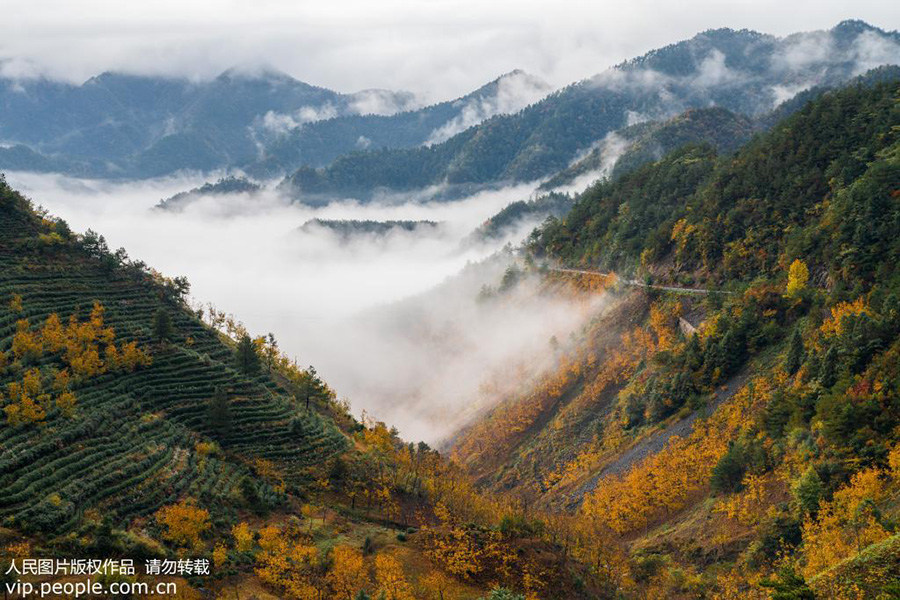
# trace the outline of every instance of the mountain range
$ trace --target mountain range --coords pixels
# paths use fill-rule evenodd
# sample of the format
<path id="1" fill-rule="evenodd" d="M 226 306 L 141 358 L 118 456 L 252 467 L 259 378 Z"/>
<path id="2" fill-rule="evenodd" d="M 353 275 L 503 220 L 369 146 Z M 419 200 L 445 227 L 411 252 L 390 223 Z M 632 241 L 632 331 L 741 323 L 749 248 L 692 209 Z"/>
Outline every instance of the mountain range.
<path id="1" fill-rule="evenodd" d="M 371 197 L 374 193 L 442 186 L 449 197 L 483 186 L 542 179 L 569 168 L 598 149 L 609 134 L 647 122 L 663 122 L 691 109 L 717 107 L 749 119 L 761 117 L 807 89 L 833 87 L 880 65 L 900 63 L 900 34 L 856 21 L 846 21 L 829 30 L 793 34 L 782 38 L 746 30 L 718 29 L 654 50 L 555 92 L 544 81 L 521 71 L 511 72 L 456 100 L 420 107 L 410 93 L 374 89 L 347 95 L 316 87 L 279 72 L 229 70 L 210 81 L 105 73 L 79 85 L 47 80 L 0 80 L 0 168 L 64 173 L 89 177 L 148 178 L 181 171 L 234 171 L 262 181 L 285 176 L 280 189 L 304 202 L 337 196 Z"/>
<path id="2" fill-rule="evenodd" d="M 79 85 L 44 79 L 21 80 L 0 79 L 0 142 L 0 168 L 59 172 L 90 177 L 149 178 L 182 170 L 207 171 L 252 165 L 252 172 L 263 175 L 306 164 L 320 166 L 338 155 L 371 145 L 401 147 L 426 143 L 501 111 L 518 110 L 521 97 L 536 99 L 550 90 L 545 83 L 521 72 L 510 73 L 460 99 L 416 110 L 418 102 L 411 93 L 375 89 L 345 94 L 303 83 L 281 72 L 228 70 L 209 82 L 179 78 L 155 77 L 106 72 Z"/>
<path id="3" fill-rule="evenodd" d="M 466 190 L 489 183 L 531 181 L 547 177 L 569 166 L 610 133 L 641 122 L 665 120 L 692 108 L 716 106 L 750 118 L 763 115 L 807 88 L 835 86 L 880 65 L 900 63 L 900 33 L 887 32 L 858 21 L 845 21 L 828 31 L 801 33 L 781 38 L 746 30 L 719 29 L 707 31 L 687 40 L 648 53 L 558 91 L 515 114 L 494 117 L 439 144 L 408 149 L 384 149 L 342 156 L 324 169 L 302 167 L 284 181 L 283 187 L 296 197 L 339 195 L 365 196 L 378 189 L 403 190 L 440 185 Z"/>

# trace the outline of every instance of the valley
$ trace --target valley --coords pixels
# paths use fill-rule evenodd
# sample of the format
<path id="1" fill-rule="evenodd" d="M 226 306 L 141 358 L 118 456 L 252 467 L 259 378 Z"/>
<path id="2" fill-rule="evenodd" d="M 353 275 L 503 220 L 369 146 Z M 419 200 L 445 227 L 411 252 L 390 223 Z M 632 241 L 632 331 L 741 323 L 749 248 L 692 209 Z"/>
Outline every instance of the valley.
<path id="1" fill-rule="evenodd" d="M 64 582 L 74 578 L 14 575 L 24 559 L 134 559 L 136 574 L 98 572 L 99 583 L 171 582 L 177 598 L 521 600 L 655 598 L 886 599 L 900 595 L 900 270 L 900 33 L 848 19 L 829 29 L 778 36 L 741 29 L 709 29 L 559 89 L 517 69 L 456 100 L 421 105 L 413 94 L 380 90 L 342 94 L 273 71 L 228 70 L 210 81 L 108 72 L 79 85 L 42 79 L 1 78 L 0 217 L 0 572 L 4 584 Z M 149 574 L 143 565 L 166 560 L 205 561 L 210 573 Z"/>

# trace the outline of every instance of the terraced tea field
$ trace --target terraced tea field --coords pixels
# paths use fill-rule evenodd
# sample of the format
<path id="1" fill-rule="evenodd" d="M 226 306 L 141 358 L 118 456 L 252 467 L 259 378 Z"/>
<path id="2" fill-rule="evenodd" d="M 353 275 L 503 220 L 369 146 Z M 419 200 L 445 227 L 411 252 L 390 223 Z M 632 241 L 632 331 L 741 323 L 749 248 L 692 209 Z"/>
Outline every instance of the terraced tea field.
<path id="1" fill-rule="evenodd" d="M 21 198 L 3 184 L 0 190 L 0 350 L 10 356 L 8 365 L 0 370 L 0 391 L 21 377 L 25 368 L 62 368 L 59 357 L 49 353 L 33 360 L 12 361 L 11 347 L 18 321 L 25 318 L 35 332 L 53 312 L 65 322 L 72 313 L 85 320 L 95 302 L 103 304 L 105 323 L 115 329 L 116 343 L 134 341 L 151 354 L 152 363 L 130 372 L 111 371 L 72 384 L 78 401 L 73 416 L 51 408 L 42 422 L 12 426 L 4 418 L 0 428 L 0 521 L 27 531 L 63 532 L 76 529 L 89 509 L 112 517 L 117 528 L 187 496 L 198 500 L 216 516 L 228 517 L 245 504 L 240 483 L 249 476 L 264 503 L 275 506 L 286 498 L 278 479 L 288 487 L 303 485 L 309 468 L 346 449 L 347 439 L 328 418 L 308 412 L 266 374 L 251 379 L 234 369 L 233 348 L 193 313 L 165 294 L 159 285 L 126 269 L 110 266 L 68 243 L 48 238 L 46 226 L 29 213 Z M 225 434 L 213 432 L 209 424 L 208 407 L 216 388 L 227 390 L 231 426 Z M 161 306 L 172 316 L 172 341 L 161 344 L 152 339 L 154 317 Z M 271 462 L 278 476 L 264 481 L 253 469 L 259 458 Z M 197 443 L 216 441 L 222 452 L 198 452 Z M 21 312 L 8 305 L 15 295 L 21 296 Z"/>

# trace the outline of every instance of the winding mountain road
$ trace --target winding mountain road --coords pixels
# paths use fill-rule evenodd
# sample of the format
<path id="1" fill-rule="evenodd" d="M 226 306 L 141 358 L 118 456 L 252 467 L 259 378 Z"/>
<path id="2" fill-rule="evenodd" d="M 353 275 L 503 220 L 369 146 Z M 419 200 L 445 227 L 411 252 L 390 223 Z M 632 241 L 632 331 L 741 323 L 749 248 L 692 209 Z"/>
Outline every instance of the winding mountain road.
<path id="1" fill-rule="evenodd" d="M 680 293 L 688 293 L 708 295 L 711 294 L 724 294 L 728 295 L 733 294 L 733 292 L 721 290 L 716 290 L 704 288 L 695 288 L 672 286 L 650 284 L 638 280 L 622 278 L 613 272 L 605 272 L 590 270 L 566 268 L 551 268 L 548 270 L 555 272 L 588 275 L 593 275 L 607 277 L 614 277 L 620 282 L 626 285 L 673 292 Z"/>

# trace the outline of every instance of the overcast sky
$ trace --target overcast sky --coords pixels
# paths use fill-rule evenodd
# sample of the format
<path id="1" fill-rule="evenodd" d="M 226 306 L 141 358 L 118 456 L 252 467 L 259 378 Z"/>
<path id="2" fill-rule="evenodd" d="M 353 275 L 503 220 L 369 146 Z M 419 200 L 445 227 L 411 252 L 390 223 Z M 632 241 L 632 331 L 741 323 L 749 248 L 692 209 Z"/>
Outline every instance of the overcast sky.
<path id="1" fill-rule="evenodd" d="M 310 83 L 346 92 L 375 87 L 410 90 L 429 100 L 457 97 L 511 69 L 522 68 L 560 86 L 593 74 L 625 59 L 714 27 L 748 28 L 780 35 L 796 31 L 828 28 L 847 18 L 860 18 L 887 30 L 900 28 L 900 11 L 895 0 L 679 0 L 554 0 L 550 1 L 430 0 L 0 0 L 3 28 L 0 44 L 3 74 L 45 74 L 78 82 L 105 70 L 210 77 L 230 66 L 272 66 Z"/>

